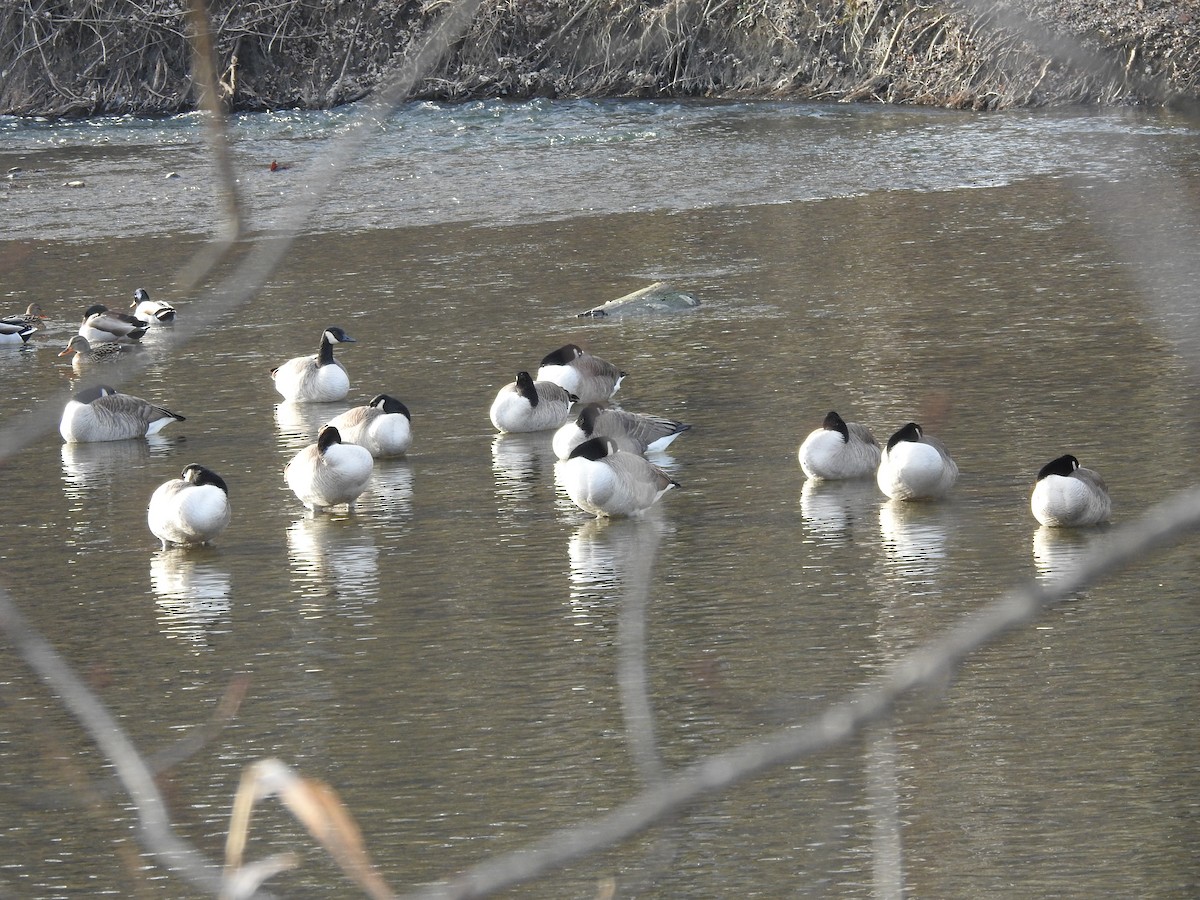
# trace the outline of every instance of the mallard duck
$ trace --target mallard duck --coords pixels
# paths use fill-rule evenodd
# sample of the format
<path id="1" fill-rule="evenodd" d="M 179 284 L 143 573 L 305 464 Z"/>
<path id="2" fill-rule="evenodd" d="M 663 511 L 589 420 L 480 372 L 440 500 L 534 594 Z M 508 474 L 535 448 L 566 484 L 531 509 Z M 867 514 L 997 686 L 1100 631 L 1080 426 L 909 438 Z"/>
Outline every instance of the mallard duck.
<path id="1" fill-rule="evenodd" d="M 516 380 L 502 387 L 498 392 L 490 409 L 490 417 L 494 427 L 503 432 L 534 432 L 558 428 L 566 422 L 569 416 L 572 403 L 577 402 L 577 397 L 557 384 L 549 381 L 535 381 L 527 371 L 517 373 Z"/>
<path id="2" fill-rule="evenodd" d="M 0 323 L 24 325 L 28 325 L 38 327 L 47 316 L 42 306 L 38 303 L 34 302 L 29 304 L 24 314 L 17 314 L 0 318 Z"/>
<path id="3" fill-rule="evenodd" d="M 143 288 L 138 287 L 134 293 L 134 299 L 129 307 L 135 310 L 134 314 L 137 318 L 153 322 L 170 323 L 175 320 L 177 309 L 170 304 L 165 302 L 152 300 L 148 292 Z"/>
<path id="4" fill-rule="evenodd" d="M 857 423 L 846 423 L 836 411 L 830 411 L 824 419 L 822 427 L 811 432 L 800 445 L 798 457 L 802 469 L 809 478 L 835 480 L 868 477 L 875 474 L 879 466 L 881 455 L 880 445 L 868 427 Z"/>
<path id="5" fill-rule="evenodd" d="M 136 397 L 119 393 L 112 387 L 100 385 L 82 391 L 66 404 L 60 423 L 60 433 L 66 442 L 98 442 L 124 440 L 152 435 L 173 422 L 184 421 L 185 417 Z"/>
<path id="6" fill-rule="evenodd" d="M 306 507 L 314 511 L 346 503 L 352 510 L 356 500 L 365 489 L 372 473 L 373 458 L 368 450 L 355 444 L 343 443 L 338 428 L 326 424 L 319 430 L 317 442 L 300 451 L 285 467 L 285 479 L 288 485 Z"/>
<path id="7" fill-rule="evenodd" d="M 151 495 L 147 512 L 148 529 L 161 541 L 164 550 L 173 545 L 187 546 L 208 543 L 218 536 L 229 524 L 231 517 L 227 485 L 221 477 L 206 467 L 193 463 L 184 468 L 180 477 L 163 483 Z"/>
<path id="8" fill-rule="evenodd" d="M 556 464 L 556 478 L 573 502 L 582 509 L 597 516 L 639 516 L 648 509 L 668 490 L 679 487 L 679 483 L 639 454 L 620 449 L 612 437 L 594 437 L 575 447 L 566 460 Z"/>
<path id="9" fill-rule="evenodd" d="M 73 365 L 77 367 L 94 362 L 117 360 L 129 354 L 138 352 L 141 348 L 136 344 L 125 344 L 114 341 L 108 341 L 94 345 L 84 336 L 76 334 L 69 341 L 67 347 L 58 354 L 59 357 L 73 355 Z"/>
<path id="10" fill-rule="evenodd" d="M 137 317 L 109 310 L 105 305 L 95 304 L 85 311 L 78 333 L 93 343 L 100 343 L 108 341 L 135 342 L 140 341 L 150 327 L 150 323 Z"/>
<path id="11" fill-rule="evenodd" d="M 621 449 L 642 454 L 647 452 L 664 450 L 681 434 L 693 426 L 671 419 L 653 415 L 633 413 L 596 403 L 589 403 L 582 407 L 577 418 L 561 426 L 554 434 L 552 446 L 557 458 L 565 461 L 576 446 L 593 437 L 612 437 Z"/>
<path id="12" fill-rule="evenodd" d="M 294 357 L 270 371 L 277 392 L 287 400 L 306 402 L 330 402 L 343 399 L 348 393 L 350 384 L 348 375 L 342 364 L 333 358 L 333 343 L 357 342 L 341 328 L 332 325 L 323 331 L 317 354 L 312 356 Z"/>
<path id="13" fill-rule="evenodd" d="M 616 392 L 626 374 L 613 364 L 592 355 L 575 344 L 567 344 L 547 355 L 541 361 L 536 377 L 537 381 L 549 381 L 559 385 L 578 397 L 579 402 L 587 403 L 607 400 Z"/>
<path id="14" fill-rule="evenodd" d="M 1105 483 L 1096 471 L 1081 466 L 1076 456 L 1066 454 L 1044 465 L 1038 473 L 1031 497 L 1031 509 L 1038 522 L 1046 526 L 1086 527 L 1107 523 L 1111 514 L 1111 500 Z"/>
<path id="15" fill-rule="evenodd" d="M 901 500 L 921 500 L 938 499 L 948 493 L 957 479 L 958 468 L 940 440 L 925 435 L 920 425 L 909 422 L 890 437 L 882 454 L 877 474 L 877 482 L 882 491 L 891 498 Z"/>
<path id="16" fill-rule="evenodd" d="M 387 394 L 377 394 L 367 405 L 355 407 L 337 416 L 328 423 L 339 430 L 343 441 L 361 446 L 368 450 L 374 458 L 399 456 L 405 454 L 412 443 L 411 414 L 403 403 Z"/>
<path id="17" fill-rule="evenodd" d="M 8 345 L 23 346 L 37 329 L 32 325 L 0 321 L 0 345 Z"/>

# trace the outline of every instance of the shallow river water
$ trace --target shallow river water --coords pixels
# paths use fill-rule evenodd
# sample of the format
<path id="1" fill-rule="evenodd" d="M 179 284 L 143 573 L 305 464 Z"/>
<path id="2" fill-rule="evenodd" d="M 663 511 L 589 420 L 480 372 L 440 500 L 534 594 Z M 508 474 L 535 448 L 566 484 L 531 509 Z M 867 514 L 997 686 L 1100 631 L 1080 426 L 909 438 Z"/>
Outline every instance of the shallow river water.
<path id="1" fill-rule="evenodd" d="M 964 113 L 790 104 L 525 103 L 411 107 L 377 130 L 256 300 L 176 350 L 153 329 L 144 342 L 147 365 L 122 386 L 188 417 L 151 441 L 65 446 L 52 427 L 3 461 L 0 578 L 23 613 L 81 673 L 146 753 L 164 749 L 210 718 L 226 689 L 244 676 L 245 697 L 233 721 L 160 779 L 179 833 L 219 860 L 234 792 L 245 765 L 272 756 L 333 786 L 353 812 L 380 871 L 397 890 L 420 885 L 613 808 L 656 777 L 820 711 L 1013 585 L 1063 569 L 1108 533 L 1050 534 L 1031 517 L 1027 498 L 1039 466 L 1069 451 L 1109 482 L 1118 527 L 1200 477 L 1193 328 L 1200 224 L 1200 124 L 1162 112 Z M 1200 559 L 1191 540 L 1091 589 L 975 656 L 938 695 L 919 698 L 863 739 L 748 782 L 625 844 L 518 889 L 518 896 L 779 897 L 1188 897 L 1200 890 Z M 125 306 L 139 285 L 191 316 L 201 301 L 177 291 L 175 275 L 215 227 L 217 206 L 202 129 L 189 117 L 164 121 L 0 122 L 0 168 L 20 167 L 0 190 L 0 313 L 40 300 L 53 317 L 26 349 L 0 348 L 0 429 L 67 400 L 75 373 L 57 354 L 90 303 Z M 0 896 L 195 895 L 137 848 L 133 814 L 98 752 L 3 641 L 0 648 Z M 659 461 L 683 484 L 642 521 L 592 522 L 555 489 L 549 435 L 497 437 L 486 415 L 496 389 L 570 340 L 629 372 L 617 398 L 626 409 L 670 415 L 694 425 Z M 904 507 L 885 502 L 873 484 L 810 484 L 796 462 L 798 443 L 832 408 L 886 436 L 911 419 L 946 441 L 963 473 L 948 501 Z M 380 463 L 355 513 L 309 516 L 283 483 L 282 466 L 333 415 L 386 390 L 412 409 L 415 444 L 407 459 Z M 275 225 L 353 113 L 246 116 L 233 123 L 234 158 L 252 232 Z M 150 491 L 194 460 L 221 472 L 230 487 L 235 520 L 213 548 L 162 552 L 144 522 Z M 279 405 L 267 370 L 315 347 L 322 328 L 336 323 L 358 340 L 336 351 L 352 375 L 351 404 Z M 286 897 L 353 896 L 353 888 L 276 802 L 255 812 L 249 858 L 296 848 L 303 865 L 270 883 Z M 693 292 L 703 305 L 686 315 L 596 321 L 575 314 L 659 279 Z"/>

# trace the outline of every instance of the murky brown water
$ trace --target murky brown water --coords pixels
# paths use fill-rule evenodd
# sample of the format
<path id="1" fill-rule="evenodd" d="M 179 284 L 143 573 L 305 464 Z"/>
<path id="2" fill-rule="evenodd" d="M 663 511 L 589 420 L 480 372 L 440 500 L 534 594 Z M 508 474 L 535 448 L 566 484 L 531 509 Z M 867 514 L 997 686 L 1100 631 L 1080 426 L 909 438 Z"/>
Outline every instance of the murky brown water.
<path id="1" fill-rule="evenodd" d="M 209 717 L 232 678 L 249 675 L 249 692 L 235 722 L 163 779 L 180 832 L 219 858 L 236 780 L 246 763 L 271 755 L 334 785 L 357 816 L 380 869 L 397 888 L 424 882 L 618 805 L 648 779 L 817 710 L 869 680 L 886 664 L 1019 581 L 1064 564 L 1098 535 L 1045 535 L 1028 512 L 1028 490 L 1040 464 L 1068 450 L 1107 478 L 1121 523 L 1199 477 L 1195 384 L 1139 289 L 1138 274 L 1101 227 L 1107 185 L 1088 181 L 1088 207 L 1068 179 L 1033 177 L 1001 187 L 936 192 L 895 191 L 810 202 L 600 215 L 539 224 L 344 231 L 304 238 L 268 292 L 227 326 L 154 363 L 126 388 L 189 416 L 154 442 L 65 448 L 51 433 L 5 464 L 3 582 L 32 621 L 84 673 L 142 748 L 160 749 Z M 699 805 L 656 833 L 520 890 L 521 897 L 592 897 L 608 875 L 650 897 L 900 896 L 929 897 L 1190 896 L 1200 883 L 1197 554 L 1194 545 L 1163 553 L 978 655 L 939 697 L 914 703 L 869 738 Z M 132 891 L 162 870 L 133 873 L 132 819 L 92 748 L 12 653 L 0 654 L 0 890 L 35 898 Z M 622 405 L 692 422 L 666 463 L 683 486 L 644 522 L 592 523 L 555 491 L 549 437 L 495 437 L 486 412 L 497 387 L 569 339 L 626 368 Z M 355 515 L 308 517 L 282 481 L 282 465 L 341 404 L 303 414 L 277 407 L 267 368 L 314 346 L 324 325 L 340 324 L 360 341 L 340 351 L 358 403 L 387 390 L 413 410 L 415 442 L 408 459 L 381 464 Z M 160 275 L 187 260 L 194 238 L 159 236 L 76 243 L 5 243 L 2 293 L 11 308 L 40 297 L 61 314 L 31 352 L 2 352 L 6 418 L 64 390 L 72 372 L 54 355 L 73 329 L 81 297 L 123 297 L 140 284 L 172 300 Z M 886 434 L 913 417 L 946 440 L 964 473 L 949 502 L 895 509 L 869 485 L 807 485 L 795 459 L 797 444 L 831 407 Z M 193 460 L 211 466 L 229 481 L 236 518 L 215 549 L 161 553 L 144 525 L 150 490 Z M 679 317 L 596 323 L 574 313 L 664 277 L 702 297 L 702 309 Z M 646 698 L 621 677 L 640 642 L 637 610 L 621 609 L 626 573 L 654 557 L 645 625 Z M 305 849 L 302 869 L 272 882 L 287 896 L 349 896 L 348 885 L 318 851 Z M 310 844 L 300 827 L 269 802 L 256 817 L 251 857 Z M 648 697 L 654 734 L 629 729 Z M 151 888 L 156 896 L 187 896 L 174 879 Z"/>

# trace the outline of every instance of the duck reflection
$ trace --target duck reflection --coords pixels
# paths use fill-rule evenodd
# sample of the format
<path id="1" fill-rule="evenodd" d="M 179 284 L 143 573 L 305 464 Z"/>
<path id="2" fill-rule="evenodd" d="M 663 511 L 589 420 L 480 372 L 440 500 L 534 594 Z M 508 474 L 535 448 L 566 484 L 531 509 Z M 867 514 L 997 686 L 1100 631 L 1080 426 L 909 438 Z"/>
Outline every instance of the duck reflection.
<path id="1" fill-rule="evenodd" d="M 216 551 L 205 548 L 186 550 L 174 548 L 159 551 L 152 555 L 150 563 L 150 581 L 159 609 L 158 621 L 163 634 L 187 643 L 195 653 L 210 649 L 209 637 L 220 630 L 227 631 L 231 604 L 231 578 L 229 572 L 205 556 L 215 556 Z M 219 629 L 220 622 L 227 627 Z"/>
<path id="2" fill-rule="evenodd" d="M 878 487 L 873 480 L 862 479 L 834 481 L 810 478 L 805 481 L 801 491 L 800 506 L 801 515 L 809 534 L 822 540 L 839 543 L 845 541 L 853 527 L 865 521 L 873 512 L 880 499 Z"/>
<path id="3" fill-rule="evenodd" d="M 1034 533 L 1032 544 L 1033 558 L 1038 577 L 1044 580 L 1048 580 L 1060 577 L 1074 570 L 1091 549 L 1100 532 L 1093 530 L 1040 526 Z"/>
<path id="4" fill-rule="evenodd" d="M 350 612 L 378 599 L 378 550 L 370 531 L 363 529 L 352 516 L 329 516 L 297 518 L 288 528 L 286 534 L 289 562 L 303 600 L 303 613 L 319 617 L 334 608 Z"/>

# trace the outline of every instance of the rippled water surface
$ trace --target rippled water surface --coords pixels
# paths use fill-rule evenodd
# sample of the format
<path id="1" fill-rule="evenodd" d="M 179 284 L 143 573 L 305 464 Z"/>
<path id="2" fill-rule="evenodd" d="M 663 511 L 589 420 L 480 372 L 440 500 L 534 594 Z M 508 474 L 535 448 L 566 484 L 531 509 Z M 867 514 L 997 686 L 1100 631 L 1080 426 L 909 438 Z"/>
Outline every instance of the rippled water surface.
<path id="1" fill-rule="evenodd" d="M 1193 354 L 1200 153 L 1196 123 L 1154 112 L 993 114 L 776 104 L 533 104 L 411 107 L 372 135 L 259 298 L 178 351 L 153 329 L 126 389 L 188 416 L 151 441 L 75 446 L 46 431 L 7 461 L 0 553 L 4 585 L 28 617 L 78 669 L 146 752 L 164 749 L 210 718 L 231 683 L 247 686 L 236 719 L 161 778 L 179 832 L 217 860 L 241 768 L 270 755 L 333 785 L 356 815 L 380 871 L 398 889 L 428 881 L 612 808 L 661 775 L 821 710 L 1016 582 L 1060 572 L 1107 535 L 1040 530 L 1027 508 L 1033 474 L 1049 459 L 1070 451 L 1108 480 L 1119 525 L 1199 477 Z M 1200 882 L 1197 553 L 1193 542 L 1150 558 L 978 654 L 937 696 L 916 699 L 863 739 L 703 802 L 658 830 L 520 890 L 529 897 L 595 897 L 614 878 L 618 896 L 1191 896 Z M 217 225 L 212 171 L 197 120 L 0 123 L 0 168 L 20 167 L 0 190 L 0 298 L 12 313 L 38 299 L 54 316 L 26 349 L 0 348 L 4 426 L 65 402 L 75 375 L 58 353 L 89 303 L 125 306 L 138 285 L 194 314 L 172 277 Z M 5 644 L 0 647 L 0 894 L 59 898 L 103 891 L 190 897 L 189 888 L 138 856 L 133 815 L 98 752 Z M 495 390 L 564 342 L 575 340 L 630 372 L 617 398 L 626 409 L 675 416 L 694 425 L 659 461 L 684 485 L 642 521 L 592 522 L 555 488 L 549 435 L 495 436 L 486 414 Z M 282 466 L 344 405 L 280 405 L 266 371 L 315 347 L 322 328 L 334 323 L 358 339 L 336 351 L 351 373 L 354 404 L 387 390 L 413 410 L 415 441 L 408 458 L 380 463 L 355 514 L 308 516 L 283 483 Z M 948 443 L 963 473 L 951 499 L 929 506 L 886 503 L 873 484 L 806 483 L 795 449 L 831 408 L 886 435 L 915 419 Z M 246 116 L 233 123 L 235 162 L 253 230 L 279 223 L 283 205 L 304 193 L 350 113 Z M 230 485 L 235 521 L 212 549 L 162 552 L 144 524 L 149 492 L 194 460 L 219 471 Z M 271 882 L 286 896 L 349 896 L 352 889 L 288 815 L 268 800 L 255 816 L 250 858 L 299 847 L 302 867 Z M 698 295 L 703 306 L 684 315 L 593 322 L 576 313 L 662 278 Z"/>

